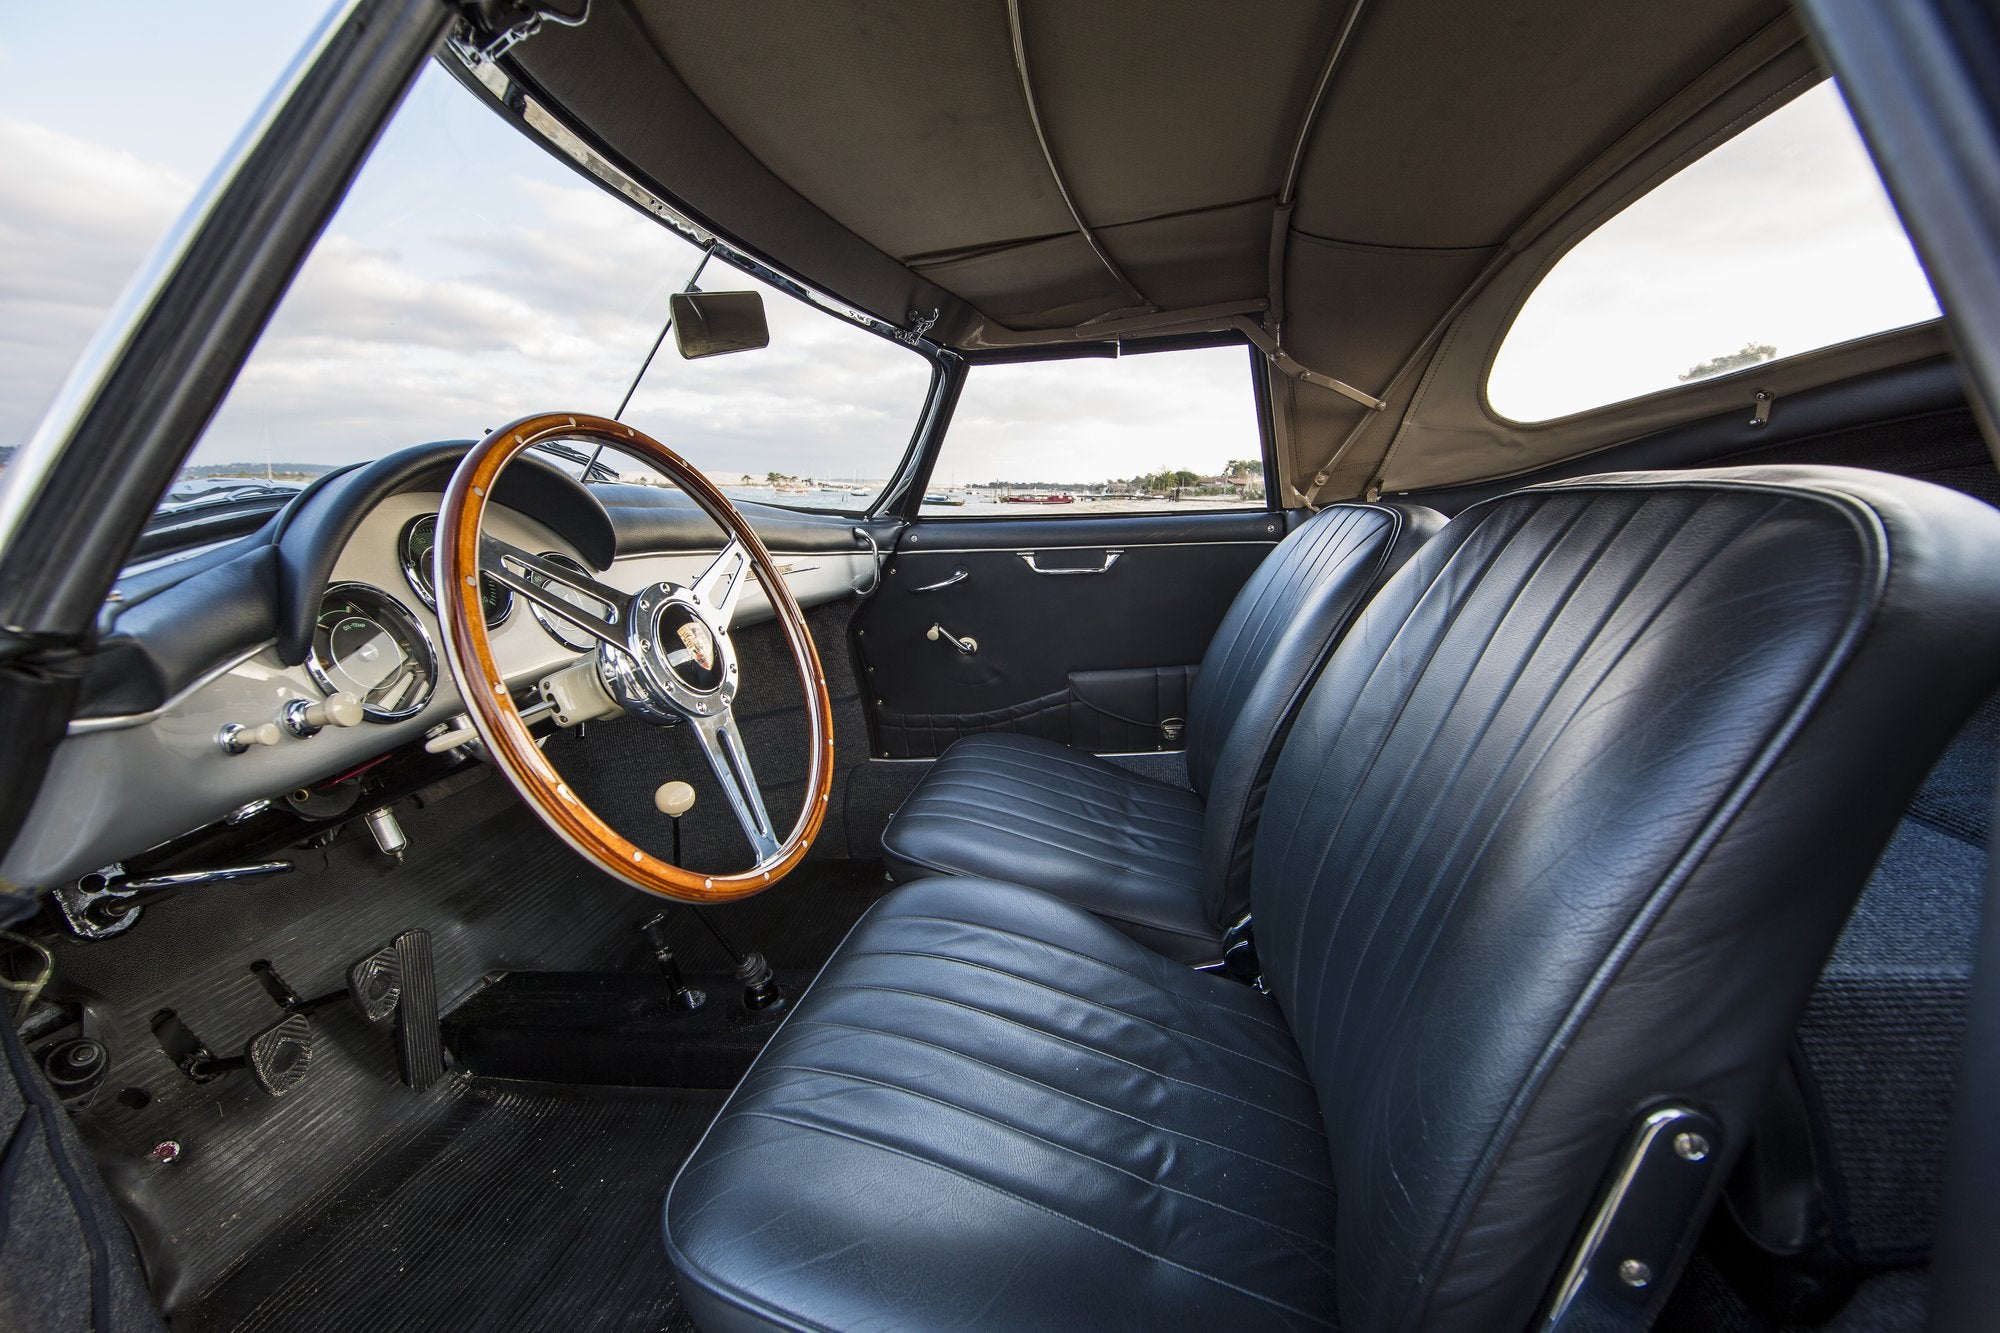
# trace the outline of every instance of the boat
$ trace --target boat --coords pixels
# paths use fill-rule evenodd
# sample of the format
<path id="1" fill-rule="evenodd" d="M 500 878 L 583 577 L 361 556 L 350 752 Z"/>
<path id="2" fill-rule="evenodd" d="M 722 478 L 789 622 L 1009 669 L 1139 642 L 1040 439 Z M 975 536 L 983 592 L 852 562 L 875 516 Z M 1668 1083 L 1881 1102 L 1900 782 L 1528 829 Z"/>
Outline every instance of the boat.
<path id="1" fill-rule="evenodd" d="M 924 496 L 923 503 L 929 505 L 961 507 L 967 503 L 963 497 L 954 496 L 944 493 L 931 493 Z"/>
<path id="2" fill-rule="evenodd" d="M 1000 502 L 1005 503 L 1040 504 L 1067 504 L 1075 502 L 1075 497 L 1067 493 L 1058 492 L 1045 494 L 1011 494 L 1000 497 Z"/>

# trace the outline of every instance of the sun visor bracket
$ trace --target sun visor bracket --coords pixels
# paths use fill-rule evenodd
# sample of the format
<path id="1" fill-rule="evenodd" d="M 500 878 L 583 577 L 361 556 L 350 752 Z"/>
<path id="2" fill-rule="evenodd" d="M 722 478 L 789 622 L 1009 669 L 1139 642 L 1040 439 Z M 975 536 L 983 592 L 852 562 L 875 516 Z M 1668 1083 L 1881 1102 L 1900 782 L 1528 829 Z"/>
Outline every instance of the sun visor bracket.
<path id="1" fill-rule="evenodd" d="M 446 41 L 472 70 L 488 62 L 496 62 L 518 46 L 540 32 L 545 22 L 567 27 L 580 27 L 589 17 L 591 0 L 470 0 L 461 0 L 456 6 L 465 18 Z"/>

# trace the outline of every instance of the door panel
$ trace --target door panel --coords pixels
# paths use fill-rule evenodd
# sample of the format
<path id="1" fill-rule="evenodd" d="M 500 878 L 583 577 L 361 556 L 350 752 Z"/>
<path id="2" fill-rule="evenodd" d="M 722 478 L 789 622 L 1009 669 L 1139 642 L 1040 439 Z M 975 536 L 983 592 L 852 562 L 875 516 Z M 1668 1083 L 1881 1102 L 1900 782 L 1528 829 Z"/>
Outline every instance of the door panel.
<path id="1" fill-rule="evenodd" d="M 1262 510 L 1099 518 L 919 521 L 904 531 L 886 567 L 882 589 L 856 617 L 856 647 L 863 669 L 875 756 L 891 758 L 931 758 L 958 737 L 984 731 L 1024 732 L 1102 752 L 1180 748 L 1178 729 L 1161 725 L 1184 716 L 1189 680 L 1231 599 L 1282 534 L 1278 517 Z M 953 639 L 972 641 L 970 653 L 954 646 Z"/>

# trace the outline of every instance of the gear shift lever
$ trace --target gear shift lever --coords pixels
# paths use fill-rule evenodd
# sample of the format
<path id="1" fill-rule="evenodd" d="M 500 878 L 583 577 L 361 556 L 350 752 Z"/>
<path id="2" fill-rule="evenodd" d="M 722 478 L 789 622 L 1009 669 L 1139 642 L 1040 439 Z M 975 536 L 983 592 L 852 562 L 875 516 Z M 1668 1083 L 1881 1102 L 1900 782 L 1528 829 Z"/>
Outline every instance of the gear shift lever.
<path id="1" fill-rule="evenodd" d="M 782 1004 L 784 996 L 768 963 L 760 952 L 741 954 L 699 908 L 689 908 L 734 962 L 736 978 L 744 984 L 744 1004 L 747 1009 L 756 1011 Z M 681 860 L 680 818 L 695 804 L 695 792 L 691 785 L 680 781 L 670 781 L 660 786 L 655 793 L 656 808 L 669 817 L 672 827 L 673 862 L 678 868 Z M 671 959 L 671 950 L 665 950 L 663 933 L 659 938 L 659 949 L 664 951 L 662 966 L 664 971 Z M 652 927 L 661 917 L 648 924 L 649 939 L 653 937 Z M 678 967 L 674 965 L 673 977 L 678 987 Z"/>
<path id="2" fill-rule="evenodd" d="M 656 808 L 669 817 L 672 830 L 672 865 L 681 868 L 682 849 L 680 819 L 695 804 L 695 791 L 691 785 L 682 781 L 669 781 L 658 788 L 655 795 Z"/>
<path id="3" fill-rule="evenodd" d="M 761 953 L 741 953 L 698 907 L 689 907 L 695 919 L 704 925 L 736 967 L 736 980 L 744 984 L 744 1009 L 769 1009 L 784 1002 L 784 994 Z M 660 783 L 660 789 L 652 794 L 652 804 L 674 824 L 674 865 L 680 865 L 680 818 L 694 808 L 694 790 L 685 783 Z M 671 975 L 678 992 L 680 967 L 672 962 L 672 951 L 666 948 L 666 937 L 660 935 L 655 957 L 662 957 L 661 970 L 673 968 Z M 649 939 L 655 939 L 651 929 L 661 918 L 655 917 L 646 926 Z M 703 995 L 698 990 L 691 995 Z"/>

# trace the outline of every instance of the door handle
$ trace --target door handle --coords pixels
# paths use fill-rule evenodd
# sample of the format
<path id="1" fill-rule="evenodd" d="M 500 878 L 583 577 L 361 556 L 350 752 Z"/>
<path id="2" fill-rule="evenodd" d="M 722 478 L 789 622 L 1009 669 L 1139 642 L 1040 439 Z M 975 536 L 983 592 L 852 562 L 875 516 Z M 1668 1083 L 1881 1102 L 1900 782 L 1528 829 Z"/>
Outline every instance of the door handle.
<path id="1" fill-rule="evenodd" d="M 969 571 L 963 567 L 959 567 L 949 576 L 943 580 L 911 589 L 915 593 L 923 593 L 937 591 L 963 581 L 969 578 Z"/>
<path id="2" fill-rule="evenodd" d="M 1045 568 L 1038 565 L 1036 559 L 1037 552 L 1029 551 L 1016 552 L 1035 574 L 1047 576 L 1068 575 L 1093 575 L 1107 573 L 1122 556 L 1123 550 L 1108 548 L 1102 565 L 1094 567 L 1077 567 Z"/>

